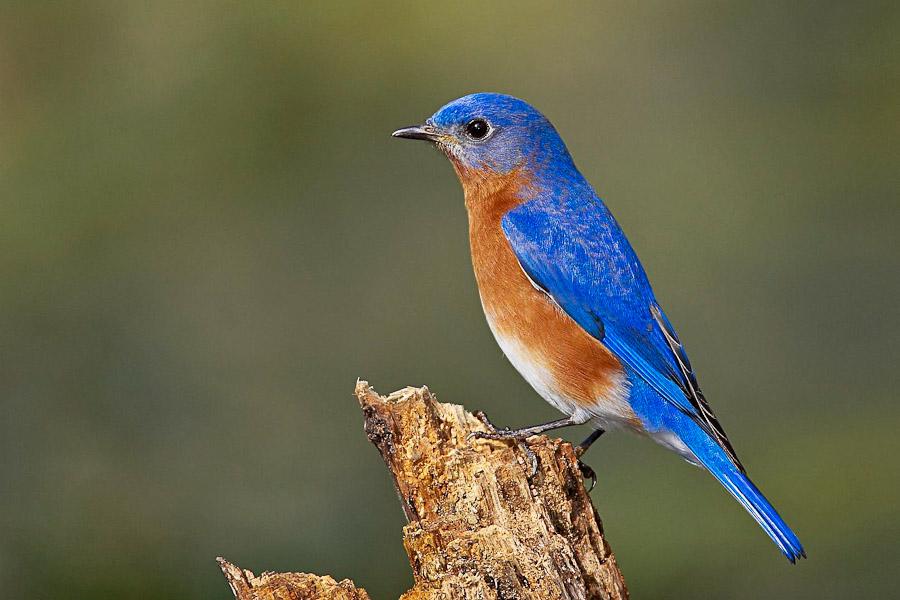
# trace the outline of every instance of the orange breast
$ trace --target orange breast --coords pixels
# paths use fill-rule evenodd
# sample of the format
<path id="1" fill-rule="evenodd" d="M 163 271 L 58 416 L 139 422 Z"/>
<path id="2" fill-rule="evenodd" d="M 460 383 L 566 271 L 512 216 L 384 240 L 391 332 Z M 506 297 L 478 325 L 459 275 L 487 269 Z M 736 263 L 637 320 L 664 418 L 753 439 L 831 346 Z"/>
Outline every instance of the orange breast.
<path id="1" fill-rule="evenodd" d="M 516 368 L 546 400 L 567 414 L 583 412 L 608 425 L 625 424 L 639 427 L 639 422 L 627 402 L 628 389 L 620 363 L 600 342 L 588 334 L 544 293 L 534 286 L 523 271 L 502 230 L 501 221 L 504 214 L 522 202 L 521 193 L 528 184 L 518 173 L 505 176 L 463 181 L 470 228 L 470 243 L 474 269 L 485 314 L 497 341 Z"/>

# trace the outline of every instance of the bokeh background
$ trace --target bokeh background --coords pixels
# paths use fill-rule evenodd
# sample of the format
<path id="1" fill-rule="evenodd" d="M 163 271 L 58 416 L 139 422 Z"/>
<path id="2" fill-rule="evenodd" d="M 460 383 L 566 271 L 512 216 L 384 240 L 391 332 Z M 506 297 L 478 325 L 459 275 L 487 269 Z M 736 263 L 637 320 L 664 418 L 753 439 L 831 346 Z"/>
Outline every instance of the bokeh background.
<path id="1" fill-rule="evenodd" d="M 389 138 L 392 129 L 420 121 L 449 99 L 480 90 L 511 92 L 536 104 L 556 123 L 578 162 L 630 235 L 701 376 L 702 384 L 751 473 L 803 539 L 811 559 L 791 568 L 742 510 L 707 476 L 646 441 L 621 433 L 602 439 L 589 456 L 601 479 L 593 495 L 635 598 L 805 598 L 886 597 L 896 593 L 900 515 L 898 364 L 900 335 L 900 179 L 900 14 L 895 3 L 479 3 L 38 2 L 4 2 L 0 12 L 0 587 L 7 598 L 229 598 L 213 559 L 220 554 L 252 570 L 304 570 L 352 578 L 378 598 L 395 598 L 412 583 L 401 544 L 402 514 L 382 462 L 366 440 L 352 390 L 358 376 L 384 391 L 427 383 L 442 399 L 485 409 L 499 424 L 522 425 L 556 417 L 506 363 L 484 322 L 470 268 L 463 197 L 449 165 L 434 149 Z"/>

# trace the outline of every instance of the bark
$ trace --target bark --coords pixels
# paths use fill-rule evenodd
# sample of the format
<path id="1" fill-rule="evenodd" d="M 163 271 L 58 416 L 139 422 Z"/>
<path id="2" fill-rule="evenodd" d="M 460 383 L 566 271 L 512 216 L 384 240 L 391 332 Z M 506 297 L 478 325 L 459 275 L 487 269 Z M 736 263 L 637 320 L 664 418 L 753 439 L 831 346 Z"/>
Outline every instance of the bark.
<path id="1" fill-rule="evenodd" d="M 346 579 L 338 582 L 329 576 L 320 576 L 303 573 L 264 573 L 257 578 L 251 571 L 242 569 L 220 557 L 217 560 L 236 599 L 241 600 L 309 600 L 313 599 L 342 600 L 371 600 L 364 589 L 355 587 L 352 581 Z"/>
<path id="2" fill-rule="evenodd" d="M 460 406 L 438 403 L 428 388 L 407 388 L 383 398 L 365 382 L 357 382 L 356 394 L 365 417 L 365 431 L 382 456 L 391 473 L 408 523 L 404 528 L 404 544 L 414 575 L 415 585 L 400 600 L 513 599 L 584 599 L 625 600 L 629 594 L 612 552 L 603 535 L 602 525 L 583 484 L 571 444 L 544 436 L 533 437 L 526 442 L 538 459 L 538 473 L 530 477 L 531 467 L 523 447 L 515 442 L 469 439 L 469 432 L 488 430 L 483 423 Z M 338 583 L 329 577 L 300 574 L 265 574 L 259 578 L 220 559 L 223 570 L 238 600 L 319 598 L 368 599 L 367 593 L 347 580 Z"/>

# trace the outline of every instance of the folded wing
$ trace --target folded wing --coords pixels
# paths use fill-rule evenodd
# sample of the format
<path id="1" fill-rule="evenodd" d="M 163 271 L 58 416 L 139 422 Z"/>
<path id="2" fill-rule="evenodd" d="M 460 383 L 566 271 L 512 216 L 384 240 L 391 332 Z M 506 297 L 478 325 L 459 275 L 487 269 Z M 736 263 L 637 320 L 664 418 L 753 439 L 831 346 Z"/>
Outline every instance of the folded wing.
<path id="1" fill-rule="evenodd" d="M 601 342 L 624 364 L 640 377 L 662 397 L 690 417 L 721 446 L 739 469 L 743 469 L 725 433 L 704 397 L 685 351 L 674 329 L 655 299 L 645 273 L 628 241 L 605 206 L 598 199 L 566 206 L 564 212 L 537 201 L 524 204 L 507 214 L 502 223 L 505 234 L 521 266 L 532 282 L 548 295 L 587 332 Z"/>

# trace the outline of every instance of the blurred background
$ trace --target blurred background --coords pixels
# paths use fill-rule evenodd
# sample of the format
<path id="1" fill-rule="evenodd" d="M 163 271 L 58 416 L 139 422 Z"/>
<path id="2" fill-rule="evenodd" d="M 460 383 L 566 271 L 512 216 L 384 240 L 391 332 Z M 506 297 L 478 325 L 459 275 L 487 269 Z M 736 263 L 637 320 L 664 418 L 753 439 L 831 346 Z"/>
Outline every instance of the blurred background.
<path id="1" fill-rule="evenodd" d="M 21 2 L 0 7 L 0 588 L 8 598 L 230 598 L 213 558 L 220 554 L 251 570 L 302 570 L 352 578 L 377 598 L 395 598 L 412 583 L 401 542 L 402 513 L 383 463 L 365 437 L 352 386 L 362 376 L 382 392 L 425 383 L 446 401 L 484 409 L 500 424 L 527 425 L 557 416 L 506 363 L 484 321 L 470 267 L 463 196 L 447 160 L 424 145 L 390 139 L 392 129 L 421 121 L 448 100 L 473 91 L 504 91 L 530 100 L 556 124 L 582 170 L 609 204 L 642 257 L 661 301 L 687 343 L 704 388 L 754 478 L 803 539 L 811 559 L 791 568 L 749 517 L 706 475 L 652 444 L 622 433 L 603 438 L 588 456 L 600 479 L 593 496 L 635 598 L 887 597 L 896 591 L 900 513 L 898 362 L 900 355 L 900 201 L 900 11 L 895 3 L 660 2 L 595 4 L 489 3 Z M 560 433 L 578 442 L 584 429 Z"/>

